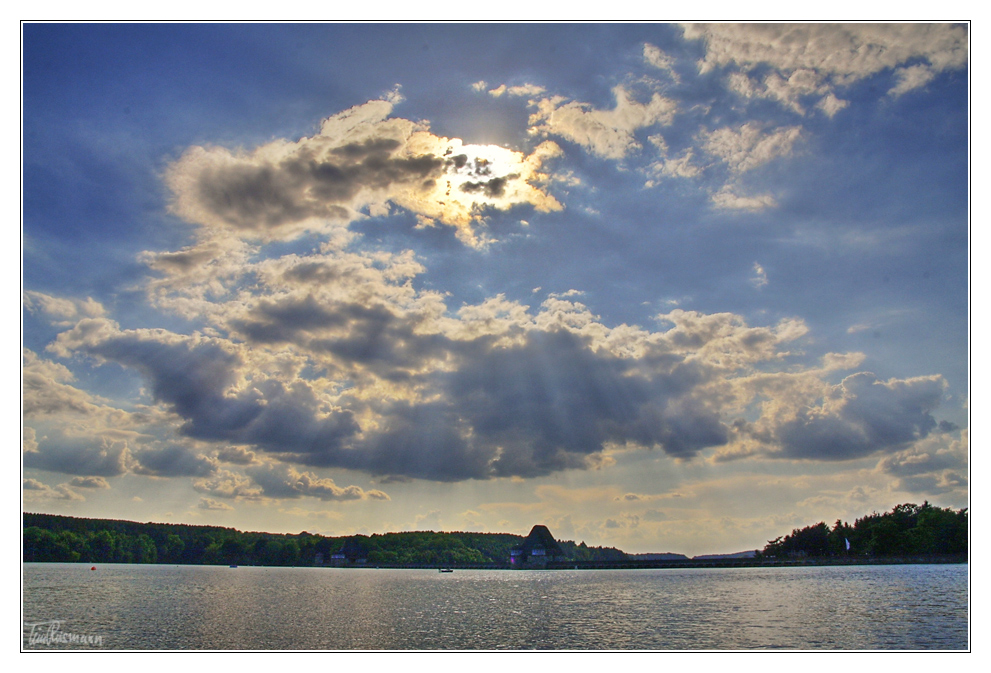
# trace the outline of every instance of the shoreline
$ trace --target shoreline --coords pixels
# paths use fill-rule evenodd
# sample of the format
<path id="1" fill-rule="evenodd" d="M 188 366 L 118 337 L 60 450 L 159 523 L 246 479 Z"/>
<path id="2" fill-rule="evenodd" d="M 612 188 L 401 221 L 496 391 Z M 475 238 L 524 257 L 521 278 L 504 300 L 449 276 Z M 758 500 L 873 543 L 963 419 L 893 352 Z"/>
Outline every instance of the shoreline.
<path id="1" fill-rule="evenodd" d="M 954 555 L 938 555 L 891 557 L 858 558 L 749 559 L 661 560 L 643 560 L 584 562 L 552 561 L 543 566 L 534 565 L 518 568 L 509 564 L 491 563 L 457 564 L 420 563 L 414 564 L 360 563 L 336 565 L 308 565 L 274 566 L 238 564 L 238 567 L 255 568 L 306 568 L 337 569 L 413 569 L 436 570 L 444 569 L 461 570 L 609 570 L 672 569 L 737 568 L 766 568 L 832 566 L 927 565 L 969 564 L 967 554 Z M 161 565 L 221 568 L 228 564 L 122 563 L 105 562 L 93 564 L 89 562 L 23 561 L 21 566 L 30 563 L 39 565 L 53 563 L 85 566 L 118 565 Z"/>

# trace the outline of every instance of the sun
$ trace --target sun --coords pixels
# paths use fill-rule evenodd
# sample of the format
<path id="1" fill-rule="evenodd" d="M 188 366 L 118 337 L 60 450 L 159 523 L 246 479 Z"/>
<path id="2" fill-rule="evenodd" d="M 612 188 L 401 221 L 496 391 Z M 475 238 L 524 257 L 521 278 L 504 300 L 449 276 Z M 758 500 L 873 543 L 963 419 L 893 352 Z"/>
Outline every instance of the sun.
<path id="1" fill-rule="evenodd" d="M 444 158 L 444 172 L 431 183 L 407 194 L 408 203 L 400 203 L 421 215 L 421 226 L 430 226 L 438 222 L 458 228 L 458 237 L 472 245 L 480 244 L 475 227 L 491 209 L 506 211 L 517 205 L 528 204 L 542 212 L 561 210 L 563 206 L 544 189 L 551 178 L 540 170 L 544 161 L 561 153 L 560 147 L 549 141 L 542 143 L 529 155 L 496 145 L 464 144 L 461 139 L 440 137 L 422 131 L 410 138 L 408 151 L 417 156 L 430 154 Z"/>

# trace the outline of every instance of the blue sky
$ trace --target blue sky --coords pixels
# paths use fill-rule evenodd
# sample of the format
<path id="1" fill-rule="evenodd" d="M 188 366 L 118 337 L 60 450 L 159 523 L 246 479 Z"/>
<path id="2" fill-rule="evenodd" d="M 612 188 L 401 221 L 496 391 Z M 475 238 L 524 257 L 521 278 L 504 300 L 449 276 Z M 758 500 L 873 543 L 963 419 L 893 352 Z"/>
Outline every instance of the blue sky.
<path id="1" fill-rule="evenodd" d="M 965 25 L 933 24 L 501 24 L 206 24 L 26 24 L 23 29 L 23 507 L 29 511 L 338 535 L 418 529 L 520 532 L 545 523 L 556 536 L 640 552 L 716 553 L 755 548 L 791 528 L 921 501 L 960 508 L 968 503 L 968 31 Z"/>

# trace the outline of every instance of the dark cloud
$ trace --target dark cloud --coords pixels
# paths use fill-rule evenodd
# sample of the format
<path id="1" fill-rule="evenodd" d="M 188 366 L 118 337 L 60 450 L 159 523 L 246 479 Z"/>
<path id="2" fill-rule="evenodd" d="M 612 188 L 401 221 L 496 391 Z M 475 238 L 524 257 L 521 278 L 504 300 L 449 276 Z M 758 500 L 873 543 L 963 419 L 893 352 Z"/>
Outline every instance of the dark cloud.
<path id="1" fill-rule="evenodd" d="M 257 384 L 256 389 L 264 401 L 263 408 L 251 422 L 231 433 L 230 440 L 240 444 L 249 444 L 289 460 L 312 465 L 330 465 L 336 462 L 340 453 L 360 429 L 350 409 L 322 411 L 322 404 L 304 382 L 297 382 L 288 387 L 277 381 L 269 380 Z"/>
<path id="2" fill-rule="evenodd" d="M 290 281 L 290 283 L 299 282 L 323 284 L 331 284 L 339 281 L 347 275 L 335 266 L 321 262 L 304 262 L 295 265 L 284 272 L 283 276 L 285 280 Z"/>
<path id="3" fill-rule="evenodd" d="M 360 365 L 387 379 L 398 380 L 408 378 L 406 371 L 420 367 L 427 358 L 441 355 L 453 346 L 450 340 L 442 335 L 417 333 L 416 328 L 421 319 L 416 316 L 399 316 L 384 305 L 368 305 L 350 302 L 330 302 L 322 305 L 311 296 L 305 298 L 278 302 L 262 302 L 245 318 L 231 322 L 232 326 L 249 341 L 260 343 L 294 343 L 319 353 L 332 354 L 340 363 Z"/>
<path id="4" fill-rule="evenodd" d="M 266 314 L 298 326 L 348 321 L 345 336 L 320 340 L 318 345 L 341 360 L 381 369 L 386 377 L 396 375 L 397 367 L 412 366 L 429 355 L 445 356 L 452 370 L 417 375 L 417 383 L 429 392 L 430 402 L 342 400 L 344 408 L 328 409 L 303 380 L 289 385 L 268 378 L 234 391 L 232 384 L 242 362 L 236 354 L 211 341 L 183 341 L 156 333 L 120 332 L 85 348 L 88 352 L 135 368 L 145 375 L 157 400 L 168 405 L 185 420 L 179 431 L 197 439 L 222 441 L 263 450 L 285 461 L 304 465 L 361 469 L 377 475 L 395 475 L 447 481 L 512 476 L 538 476 L 569 468 L 585 469 L 607 442 L 632 442 L 661 449 L 674 457 L 691 458 L 707 447 L 725 444 L 729 433 L 713 408 L 692 393 L 707 374 L 697 365 L 665 359 L 663 371 L 638 369 L 638 362 L 594 350 L 585 338 L 566 331 L 530 332 L 522 344 L 503 347 L 492 336 L 459 342 L 435 335 L 416 335 L 411 321 L 400 319 L 386 309 L 351 304 L 336 306 L 333 314 L 307 301 L 292 305 L 264 307 Z M 214 463 L 174 449 L 137 456 L 142 468 L 162 474 L 208 474 Z M 378 417 L 376 426 L 361 431 L 355 416 L 368 406 Z"/>
<path id="5" fill-rule="evenodd" d="M 864 457 L 879 451 L 898 451 L 912 442 L 925 437 L 938 426 L 931 413 L 939 406 L 945 385 L 941 376 L 884 382 L 869 373 L 859 373 L 848 377 L 834 391 L 835 398 L 827 409 L 805 409 L 796 418 L 780 425 L 774 433 L 783 450 L 783 457 L 822 460 L 846 460 Z"/>
<path id="6" fill-rule="evenodd" d="M 159 339 L 154 335 L 134 332 L 122 332 L 101 342 L 84 346 L 87 352 L 135 369 L 144 374 L 151 384 L 151 389 L 156 400 L 167 404 L 186 421 L 180 430 L 186 435 L 201 439 L 230 439 L 231 435 L 241 430 L 263 411 L 258 394 L 250 390 L 230 397 L 225 392 L 233 384 L 235 374 L 241 363 L 240 357 L 212 341 L 193 342 Z"/>
<path id="7" fill-rule="evenodd" d="M 121 475 L 127 471 L 129 454 L 127 444 L 104 437 L 74 437 L 55 430 L 40 439 L 35 450 L 23 452 L 23 464 L 25 468 L 33 468 L 66 474 L 109 477 Z"/>
<path id="8" fill-rule="evenodd" d="M 461 169 L 467 164 L 468 160 L 468 156 L 464 154 L 460 154 L 446 159 L 445 165 L 449 167 L 453 167 L 454 171 Z M 447 151 L 450 152 L 450 149 Z"/>
<path id="9" fill-rule="evenodd" d="M 313 340 L 310 345 L 314 350 L 330 353 L 343 361 L 366 366 L 385 378 L 391 378 L 391 374 L 401 374 L 398 370 L 418 368 L 428 358 L 442 355 L 456 346 L 447 338 L 438 334 L 420 334 L 415 331 L 420 320 L 417 316 L 405 317 L 398 316 L 385 306 L 368 306 L 352 303 L 337 306 L 337 314 L 347 319 L 347 328 L 341 336 Z"/>
<path id="10" fill-rule="evenodd" d="M 916 443 L 906 450 L 885 456 L 878 462 L 878 468 L 885 473 L 897 477 L 896 488 L 911 492 L 935 495 L 955 491 L 965 491 L 968 482 L 966 474 L 968 466 L 967 441 L 959 436 L 953 437 L 948 429 L 939 434 L 935 433 L 926 441 Z M 941 424 L 941 428 L 947 427 Z"/>
<path id="11" fill-rule="evenodd" d="M 384 190 L 394 185 L 429 186 L 445 172 L 445 160 L 430 154 L 411 157 L 391 156 L 399 143 L 391 139 L 370 139 L 362 143 L 354 143 L 333 149 L 328 156 L 321 157 L 309 150 L 302 150 L 293 156 L 277 163 L 215 165 L 204 169 L 198 174 L 196 200 L 201 207 L 237 229 L 265 229 L 302 221 L 311 217 L 348 218 L 347 208 L 361 190 Z"/>
<path id="12" fill-rule="evenodd" d="M 169 477 L 182 476 L 192 476 L 203 477 L 213 474 L 216 469 L 216 463 L 181 445 L 173 444 L 160 449 L 147 449 L 133 452 L 133 456 L 137 461 L 138 465 L 134 467 L 134 472 L 148 475 Z"/>
<path id="13" fill-rule="evenodd" d="M 638 368 L 636 362 L 591 349 L 585 339 L 565 331 L 531 333 L 523 346 L 516 348 L 491 347 L 483 357 L 474 358 L 450 375 L 449 398 L 457 401 L 459 414 L 471 419 L 472 430 L 498 444 L 530 447 L 523 456 L 504 455 L 496 466 L 520 459 L 551 467 L 563 457 L 560 452 L 586 454 L 598 451 L 606 441 L 633 441 L 646 446 L 660 446 L 670 454 L 688 458 L 706 447 L 725 443 L 728 434 L 715 413 L 685 395 L 699 378 L 699 371 L 690 365 L 678 365 L 662 375 Z"/>
<path id="14" fill-rule="evenodd" d="M 506 184 L 511 180 L 520 177 L 516 174 L 511 174 L 506 176 L 493 178 L 487 181 L 477 182 L 466 182 L 461 184 L 460 190 L 466 193 L 476 193 L 482 191 L 488 198 L 497 198 L 504 195 Z"/>
<path id="15" fill-rule="evenodd" d="M 231 325 L 251 341 L 261 343 L 282 343 L 298 341 L 298 333 L 343 326 L 347 321 L 347 317 L 340 312 L 332 310 L 320 304 L 310 295 L 303 299 L 278 302 L 263 301 L 250 312 L 249 318 L 235 321 Z"/>
<path id="16" fill-rule="evenodd" d="M 938 474 L 913 475 L 899 479 L 896 485 L 897 489 L 915 493 L 921 493 L 933 495 L 938 495 L 955 491 L 965 491 L 968 485 L 968 481 L 965 473 L 951 471 Z"/>
<path id="17" fill-rule="evenodd" d="M 966 456 L 962 453 L 932 450 L 930 451 L 913 451 L 901 452 L 890 456 L 886 456 L 880 461 L 879 466 L 885 473 L 900 477 L 907 477 L 938 472 L 945 470 L 952 470 L 965 471 L 967 465 Z"/>
<path id="18" fill-rule="evenodd" d="M 399 148 L 401 144 L 398 140 L 391 138 L 368 138 L 364 142 L 356 143 L 350 143 L 333 149 L 332 153 L 336 155 L 342 156 L 351 161 L 356 161 L 372 155 L 379 156 L 387 156 Z"/>
<path id="19" fill-rule="evenodd" d="M 344 467 L 364 470 L 377 475 L 420 478 L 437 481 L 459 481 L 473 478 L 482 479 L 492 476 L 490 464 L 496 454 L 495 448 L 468 436 L 469 428 L 463 420 L 458 418 L 456 408 L 445 402 L 420 403 L 396 402 L 384 406 L 380 411 L 385 415 L 378 431 L 366 439 L 360 449 L 340 455 Z"/>
<path id="20" fill-rule="evenodd" d="M 254 386 L 236 393 L 230 391 L 235 375 L 242 363 L 239 357 L 215 343 L 175 341 L 127 332 L 112 336 L 101 342 L 84 346 L 85 351 L 134 368 L 147 376 L 155 399 L 168 405 L 185 420 L 179 432 L 195 439 L 227 441 L 236 444 L 253 445 L 266 450 L 288 455 L 304 454 L 314 456 L 305 462 L 318 463 L 327 461 L 321 455 L 335 453 L 344 441 L 359 430 L 350 411 L 343 410 L 322 414 L 318 401 L 305 383 L 297 382 L 288 387 L 275 380 L 259 380 Z"/>
<path id="21" fill-rule="evenodd" d="M 547 333 L 532 332 L 523 344 L 511 347 L 497 346 L 486 340 L 462 346 L 460 365 L 454 372 L 436 375 L 435 385 L 442 393 L 439 401 L 418 404 L 394 403 L 375 409 L 385 418 L 380 431 L 368 439 L 364 450 L 350 453 L 348 466 L 382 474 L 400 474 L 438 480 L 480 479 L 504 476 L 537 476 L 568 468 L 587 468 L 589 457 L 601 451 L 606 442 L 636 442 L 649 447 L 659 447 L 675 457 L 690 458 L 706 447 L 724 444 L 729 436 L 717 414 L 685 393 L 692 388 L 685 380 L 698 378 L 692 367 L 676 367 L 662 376 L 639 372 L 632 361 L 593 351 L 583 338 L 564 331 Z"/>

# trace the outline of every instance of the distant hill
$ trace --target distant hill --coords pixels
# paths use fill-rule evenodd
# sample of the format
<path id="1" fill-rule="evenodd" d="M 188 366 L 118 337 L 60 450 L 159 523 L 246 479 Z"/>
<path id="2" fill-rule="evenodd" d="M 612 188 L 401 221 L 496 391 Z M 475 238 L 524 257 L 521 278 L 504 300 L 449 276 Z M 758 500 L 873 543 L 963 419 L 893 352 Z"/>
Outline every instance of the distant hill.
<path id="1" fill-rule="evenodd" d="M 701 555 L 692 557 L 692 560 L 706 560 L 729 559 L 740 559 L 755 558 L 758 552 L 755 550 L 749 550 L 735 553 L 725 554 L 721 554 Z"/>
<path id="2" fill-rule="evenodd" d="M 627 558 L 631 560 L 654 561 L 669 561 L 690 560 L 683 554 L 666 552 L 664 553 L 651 553 L 627 554 Z"/>

